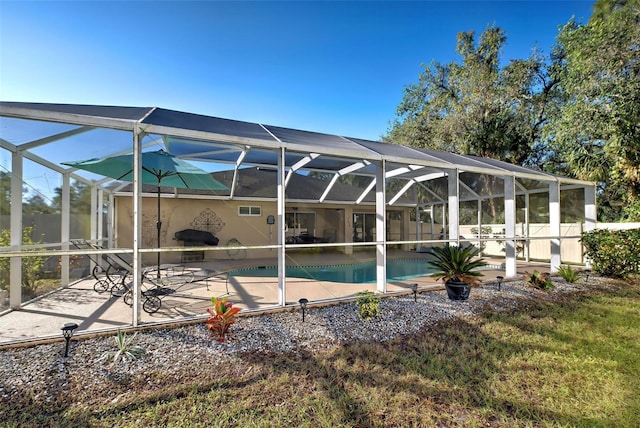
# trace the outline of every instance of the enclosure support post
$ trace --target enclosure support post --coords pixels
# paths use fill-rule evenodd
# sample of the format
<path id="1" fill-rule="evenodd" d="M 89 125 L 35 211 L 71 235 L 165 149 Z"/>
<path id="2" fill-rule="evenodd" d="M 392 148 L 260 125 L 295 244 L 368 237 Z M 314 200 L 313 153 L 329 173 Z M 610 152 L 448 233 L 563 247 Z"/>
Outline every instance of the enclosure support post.
<path id="1" fill-rule="evenodd" d="M 141 247 L 142 215 L 142 199 L 141 195 L 142 189 L 142 160 L 140 140 L 142 135 L 138 125 L 136 125 L 133 134 L 133 234 L 133 254 L 132 309 L 132 326 L 137 327 L 141 321 L 141 290 L 142 282 L 141 255 L 139 251 Z"/>
<path id="2" fill-rule="evenodd" d="M 354 243 L 353 235 L 355 225 L 353 223 L 353 210 L 351 206 L 345 206 L 344 211 L 344 231 L 345 243 Z M 353 254 L 353 246 L 345 246 L 344 249 L 345 254 Z"/>
<path id="3" fill-rule="evenodd" d="M 594 186 L 584 187 L 585 213 L 585 222 L 583 230 L 585 232 L 591 231 L 595 229 L 597 220 L 596 197 L 596 187 Z M 591 264 L 589 260 L 585 260 L 583 255 L 583 261 L 588 266 L 586 267 L 591 267 Z"/>
<path id="4" fill-rule="evenodd" d="M 64 173 L 62 177 L 61 208 L 61 236 L 62 250 L 69 251 L 70 227 L 70 177 L 68 173 Z M 60 263 L 61 273 L 61 286 L 66 288 L 69 284 L 69 265 L 70 257 L 67 255 L 61 257 Z"/>
<path id="5" fill-rule="evenodd" d="M 505 220 L 505 276 L 508 278 L 516 276 L 516 252 L 515 229 L 516 212 L 515 201 L 515 176 L 504 176 L 504 198 Z"/>
<path id="6" fill-rule="evenodd" d="M 422 234 L 421 215 L 421 211 L 419 206 L 416 206 L 416 236 L 416 240 L 418 241 L 422 240 Z M 415 251 L 419 251 L 422 245 L 422 244 L 418 242 L 415 246 Z"/>
<path id="7" fill-rule="evenodd" d="M 376 197 L 376 219 L 375 223 L 376 231 L 376 280 L 378 292 L 386 292 L 386 203 L 385 166 L 385 161 L 376 162 L 376 181 L 375 185 Z"/>
<path id="8" fill-rule="evenodd" d="M 459 245 L 459 178 L 458 169 L 447 171 L 448 179 L 448 207 L 449 219 L 448 221 L 449 239 L 455 241 L 455 244 Z"/>
<path id="9" fill-rule="evenodd" d="M 442 206 L 442 227 L 440 237 L 440 239 L 444 240 L 448 239 L 447 218 L 446 211 L 447 213 L 447 203 L 443 203 Z"/>
<path id="10" fill-rule="evenodd" d="M 286 304 L 286 260 L 285 237 L 285 152 L 285 148 L 280 148 L 278 155 L 277 186 L 277 222 L 278 234 L 277 238 L 278 248 L 278 304 L 284 307 Z"/>
<path id="11" fill-rule="evenodd" d="M 479 255 L 482 255 L 484 246 L 484 242 L 482 241 L 483 237 L 482 228 L 482 200 L 478 198 L 477 205 L 477 216 L 478 238 L 478 246 L 481 250 Z"/>
<path id="12" fill-rule="evenodd" d="M 525 245 L 525 261 L 528 262 L 530 261 L 530 219 L 529 215 L 530 205 L 530 196 L 529 192 L 525 192 L 525 209 L 524 213 L 525 219 L 525 240 L 526 238 Z"/>
<path id="13" fill-rule="evenodd" d="M 103 230 L 104 216 L 103 208 L 104 200 L 104 190 L 101 188 L 99 188 L 97 194 L 97 207 L 96 205 L 97 213 L 97 237 L 99 246 L 104 246 L 103 237 L 104 239 L 104 228 Z"/>
<path id="14" fill-rule="evenodd" d="M 549 227 L 551 239 L 551 246 L 550 269 L 552 273 L 556 272 L 560 266 L 561 262 L 561 242 L 560 238 L 561 232 L 560 203 L 560 183 L 556 181 L 551 183 L 549 186 Z"/>
<path id="15" fill-rule="evenodd" d="M 94 185 L 91 188 L 90 218 L 90 239 L 92 242 L 98 238 L 97 223 L 97 213 L 98 187 Z M 90 259 L 90 270 L 92 271 L 95 266 L 95 262 Z M 103 245 L 99 240 L 95 243 L 98 245 Z"/>
<path id="16" fill-rule="evenodd" d="M 435 221 L 434 216 L 435 210 L 434 205 L 430 205 L 430 225 L 431 229 L 430 232 L 430 236 L 431 240 L 434 240 L 435 233 L 434 228 L 435 230 Z M 433 243 L 430 245 L 433 246 Z"/>
<path id="17" fill-rule="evenodd" d="M 596 206 L 596 187 L 594 186 L 584 187 L 585 211 L 585 220 L 584 231 L 590 231 L 596 228 L 597 215 Z"/>
<path id="18" fill-rule="evenodd" d="M 10 232 L 10 243 L 12 251 L 22 251 L 22 230 L 23 226 L 22 207 L 23 158 L 22 152 L 13 152 L 12 157 L 11 184 Z M 22 258 L 18 257 L 10 257 L 10 278 L 9 303 L 11 308 L 16 309 L 20 307 L 22 299 Z"/>
<path id="19" fill-rule="evenodd" d="M 109 193 L 108 197 L 109 201 L 107 204 L 107 248 L 113 248 L 115 244 L 115 232 L 113 228 L 116 223 L 116 214 L 113 193 Z"/>
<path id="20" fill-rule="evenodd" d="M 92 241 L 97 239 L 97 207 L 98 191 L 98 187 L 95 185 L 91 187 L 90 215 L 90 240 Z M 97 244 L 101 244 L 98 241 Z"/>

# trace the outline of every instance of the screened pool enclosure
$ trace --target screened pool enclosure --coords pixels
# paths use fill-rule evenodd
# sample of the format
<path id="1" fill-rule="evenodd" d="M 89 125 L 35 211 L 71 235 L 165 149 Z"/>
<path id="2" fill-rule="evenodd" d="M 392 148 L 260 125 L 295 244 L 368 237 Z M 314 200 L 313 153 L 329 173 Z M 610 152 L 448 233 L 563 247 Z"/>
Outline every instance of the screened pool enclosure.
<path id="1" fill-rule="evenodd" d="M 212 292 L 226 295 L 249 311 L 297 304 L 298 298 L 311 296 L 310 300 L 341 300 L 364 288 L 287 276 L 285 268 L 375 261 L 375 280 L 368 286 L 383 293 L 407 285 L 387 278 L 387 260 L 422 258 L 427 248 L 445 243 L 477 245 L 495 268 L 502 270 L 505 277 L 516 276 L 520 262 L 540 262 L 553 272 L 563 263 L 583 263 L 580 232 L 596 227 L 595 184 L 536 171 L 490 159 L 446 153 L 354 138 L 205 116 L 159 108 L 1 102 L 0 107 L 0 176 L 2 184 L 0 227 L 5 238 L 0 249 L 0 263 L 8 268 L 0 276 L 4 314 L 20 309 L 41 293 L 35 279 L 49 278 L 49 297 L 84 283 L 89 291 L 109 267 L 109 259 L 120 256 L 130 268 L 113 282 L 126 282 L 130 302 L 118 303 L 128 316 L 103 328 L 203 315 Z M 142 181 L 142 153 L 161 149 L 208 172 L 223 187 L 220 191 L 155 186 Z M 132 154 L 132 182 L 100 176 L 62 163 Z M 162 268 L 194 272 L 169 295 L 157 295 L 160 307 L 150 314 L 143 306 L 151 301 L 148 270 L 158 268 L 158 253 Z M 228 270 L 274 268 L 278 275 L 271 282 L 224 275 Z M 218 243 L 182 239 L 185 230 L 208 232 Z M 170 281 L 159 288 L 172 288 Z"/>

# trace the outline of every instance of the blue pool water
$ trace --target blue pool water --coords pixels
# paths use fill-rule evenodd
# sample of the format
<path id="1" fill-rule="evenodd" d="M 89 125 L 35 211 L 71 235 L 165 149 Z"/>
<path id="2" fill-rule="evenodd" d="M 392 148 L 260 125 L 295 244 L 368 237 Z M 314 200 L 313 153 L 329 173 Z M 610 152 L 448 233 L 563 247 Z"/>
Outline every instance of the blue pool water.
<path id="1" fill-rule="evenodd" d="M 286 266 L 286 277 L 310 279 L 321 281 L 351 283 L 371 283 L 376 281 L 376 261 L 362 263 L 321 266 Z M 433 271 L 428 268 L 425 259 L 388 259 L 387 264 L 387 280 L 402 280 L 426 275 Z M 230 271 L 229 274 L 233 276 L 264 277 L 277 277 L 277 267 L 273 266 L 246 268 Z"/>

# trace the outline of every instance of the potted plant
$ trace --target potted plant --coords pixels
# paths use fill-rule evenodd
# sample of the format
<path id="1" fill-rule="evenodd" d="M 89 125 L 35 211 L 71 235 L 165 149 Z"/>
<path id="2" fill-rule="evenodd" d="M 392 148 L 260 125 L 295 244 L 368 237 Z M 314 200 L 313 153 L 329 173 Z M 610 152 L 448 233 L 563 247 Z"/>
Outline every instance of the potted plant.
<path id="1" fill-rule="evenodd" d="M 468 299 L 471 286 L 478 286 L 480 283 L 479 277 L 483 275 L 477 269 L 486 265 L 483 258 L 475 259 L 481 251 L 474 246 L 470 245 L 464 247 L 445 244 L 445 247 L 433 247 L 429 253 L 434 259 L 428 261 L 429 266 L 436 269 L 430 276 L 444 281 L 449 298 L 453 300 L 464 300 Z"/>

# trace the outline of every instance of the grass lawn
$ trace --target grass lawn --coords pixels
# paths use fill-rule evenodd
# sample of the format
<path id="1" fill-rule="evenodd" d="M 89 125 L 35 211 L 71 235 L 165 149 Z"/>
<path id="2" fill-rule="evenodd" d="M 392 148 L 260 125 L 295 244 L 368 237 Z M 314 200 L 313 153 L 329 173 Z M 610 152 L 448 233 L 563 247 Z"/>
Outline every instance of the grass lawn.
<path id="1" fill-rule="evenodd" d="M 15 426 L 26 420 L 50 426 L 172 426 L 307 427 L 504 426 L 637 427 L 640 419 L 640 284 L 635 284 L 596 290 L 561 298 L 552 303 L 539 301 L 522 306 L 510 313 L 488 312 L 471 320 L 448 321 L 387 343 L 357 343 L 346 345 L 332 352 L 309 355 L 249 354 L 243 356 L 244 367 L 229 367 L 220 372 L 216 381 L 203 384 L 168 385 L 160 392 L 147 394 L 143 391 L 132 401 L 82 409 L 35 407 L 8 412 L 9 420 L 0 421 L 0 425 Z"/>

